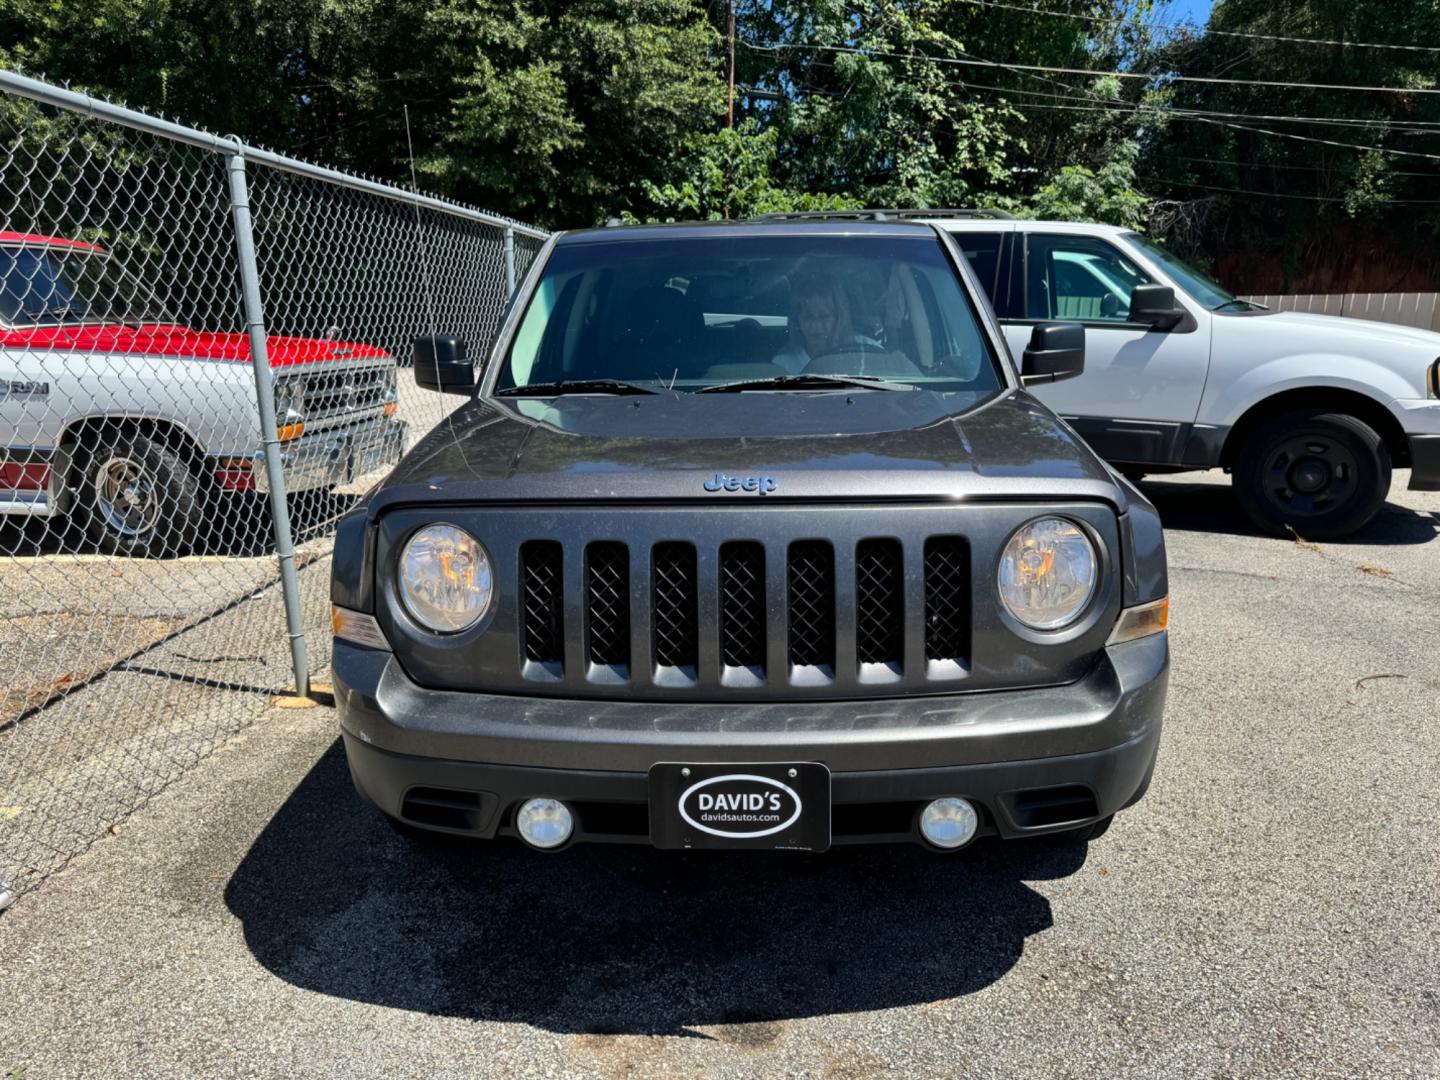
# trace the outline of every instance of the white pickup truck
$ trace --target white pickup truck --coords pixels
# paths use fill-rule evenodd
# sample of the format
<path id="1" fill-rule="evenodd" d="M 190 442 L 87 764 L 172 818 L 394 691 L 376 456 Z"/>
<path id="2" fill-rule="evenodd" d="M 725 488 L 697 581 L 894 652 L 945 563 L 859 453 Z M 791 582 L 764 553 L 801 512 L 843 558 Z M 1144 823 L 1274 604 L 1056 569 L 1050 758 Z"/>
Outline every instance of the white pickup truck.
<path id="1" fill-rule="evenodd" d="M 1440 490 L 1440 334 L 1392 325 L 1329 316 L 1272 312 L 1235 296 L 1141 234 L 1113 226 L 1010 219 L 996 212 L 940 210 L 894 216 L 925 216 L 952 233 L 989 296 L 1015 355 L 1021 354 L 1036 322 L 1079 321 L 1086 327 L 1085 371 L 1079 378 L 1033 387 L 1034 394 L 1067 420 L 1100 454 L 1129 476 L 1220 467 L 1232 473 L 1238 500 L 1252 519 L 1266 531 L 1319 539 L 1345 536 L 1366 524 L 1385 502 L 1393 467 L 1409 468 L 1411 490 Z"/>
<path id="2" fill-rule="evenodd" d="M 217 496 L 268 490 L 265 453 L 246 334 L 198 331 L 163 318 L 153 290 L 95 245 L 58 237 L 0 232 L 0 514 L 48 517 L 73 514 L 103 551 L 136 556 L 182 555 L 222 509 L 215 506 Z M 407 425 L 396 416 L 396 363 L 382 348 L 352 342 L 277 336 L 267 339 L 287 493 L 340 485 L 400 457 Z"/>

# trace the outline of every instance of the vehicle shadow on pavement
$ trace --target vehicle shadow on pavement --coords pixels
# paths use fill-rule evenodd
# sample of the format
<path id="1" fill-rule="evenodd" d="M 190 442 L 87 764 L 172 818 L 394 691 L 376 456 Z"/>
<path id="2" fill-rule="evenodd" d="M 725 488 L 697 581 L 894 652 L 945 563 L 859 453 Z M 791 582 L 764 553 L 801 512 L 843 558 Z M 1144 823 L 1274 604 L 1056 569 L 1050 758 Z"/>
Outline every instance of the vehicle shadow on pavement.
<path id="1" fill-rule="evenodd" d="M 447 1016 L 521 1022 L 562 1033 L 692 1035 L 705 1025 L 774 1023 L 794 1018 L 920 1004 L 972 993 L 998 980 L 1017 962 L 1028 937 L 1052 926 L 1050 902 L 1024 882 L 1073 875 L 1085 862 L 1086 844 L 977 842 L 969 851 L 945 858 L 912 846 L 838 848 L 825 855 L 659 852 L 647 847 L 579 846 L 552 856 L 529 851 L 513 840 L 412 846 L 352 790 L 342 749 L 337 739 L 268 824 L 227 884 L 225 898 L 258 962 L 294 986 L 351 1000 Z"/>
<path id="2" fill-rule="evenodd" d="M 205 510 L 205 526 L 185 550 L 144 557 L 151 562 L 191 555 L 251 558 L 272 556 L 275 548 L 272 518 L 268 503 L 261 497 L 215 497 Z M 32 558 L 55 555 L 97 556 L 104 552 L 76 521 L 64 517 L 36 518 L 0 520 L 0 555 Z M 356 495 L 319 490 L 299 493 L 288 501 L 293 543 L 299 545 L 331 534 L 338 519 L 360 500 Z"/>
<path id="3" fill-rule="evenodd" d="M 1141 490 L 1156 507 L 1167 530 L 1256 537 L 1264 536 L 1243 512 L 1229 486 L 1148 478 L 1141 483 Z M 1440 518 L 1387 501 L 1374 519 L 1363 528 L 1340 540 L 1326 541 L 1327 544 L 1345 544 L 1395 546 L 1424 544 L 1435 538 L 1440 531 Z"/>

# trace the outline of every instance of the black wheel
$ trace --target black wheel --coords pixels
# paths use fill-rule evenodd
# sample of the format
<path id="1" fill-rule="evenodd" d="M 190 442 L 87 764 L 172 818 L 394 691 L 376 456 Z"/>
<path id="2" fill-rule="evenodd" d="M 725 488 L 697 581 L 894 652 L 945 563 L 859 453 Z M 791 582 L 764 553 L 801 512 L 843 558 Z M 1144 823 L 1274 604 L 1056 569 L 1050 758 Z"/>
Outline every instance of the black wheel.
<path id="1" fill-rule="evenodd" d="M 136 433 L 103 433 L 97 446 L 89 450 L 82 466 L 78 501 L 87 533 L 104 552 L 141 558 L 185 555 L 197 535 L 202 517 L 203 496 L 201 482 L 173 448 L 154 438 Z"/>
<path id="2" fill-rule="evenodd" d="M 1369 522 L 1383 505 L 1391 484 L 1391 462 L 1388 450 L 1377 433 L 1361 420 L 1349 415 L 1312 410 L 1284 414 L 1263 425 L 1244 442 L 1234 469 L 1234 488 L 1242 508 L 1260 528 L 1275 535 L 1287 535 L 1291 528 L 1303 539 L 1332 539 L 1346 536 Z"/>

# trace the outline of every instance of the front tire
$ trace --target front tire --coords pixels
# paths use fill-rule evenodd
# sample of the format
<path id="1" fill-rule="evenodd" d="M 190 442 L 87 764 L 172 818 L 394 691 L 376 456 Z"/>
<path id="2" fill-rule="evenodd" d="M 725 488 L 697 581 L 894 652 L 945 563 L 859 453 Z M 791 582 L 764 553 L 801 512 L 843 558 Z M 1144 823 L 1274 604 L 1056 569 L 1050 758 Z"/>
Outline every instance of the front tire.
<path id="1" fill-rule="evenodd" d="M 1391 482 L 1391 459 L 1382 439 L 1369 425 L 1351 415 L 1314 410 L 1284 413 L 1258 428 L 1243 444 L 1232 476 L 1239 504 L 1258 527 L 1276 536 L 1293 532 L 1304 539 L 1335 539 L 1351 534 L 1369 522 L 1384 504 Z"/>
<path id="2" fill-rule="evenodd" d="M 140 558 L 152 558 L 187 554 L 197 534 L 201 517 L 202 493 L 200 481 L 174 449 L 162 441 L 137 433 L 103 433 L 97 446 L 88 454 L 81 471 L 80 505 L 86 531 L 104 553 Z"/>

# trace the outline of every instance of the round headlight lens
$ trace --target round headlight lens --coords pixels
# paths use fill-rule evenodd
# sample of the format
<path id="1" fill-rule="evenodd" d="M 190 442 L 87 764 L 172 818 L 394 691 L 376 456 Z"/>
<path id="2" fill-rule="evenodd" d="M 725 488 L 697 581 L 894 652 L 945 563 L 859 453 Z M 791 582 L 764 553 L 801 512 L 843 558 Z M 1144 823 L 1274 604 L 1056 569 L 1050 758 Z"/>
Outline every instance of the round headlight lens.
<path id="1" fill-rule="evenodd" d="M 421 529 L 409 540 L 401 554 L 399 574 L 399 590 L 406 609 L 423 626 L 441 633 L 459 632 L 471 626 L 485 614 L 493 600 L 494 588 L 492 564 L 482 545 L 463 529 L 450 525 L 432 525 Z"/>
<path id="2" fill-rule="evenodd" d="M 1095 591 L 1097 580 L 1097 560 L 1093 546 L 1083 530 L 1074 523 L 1059 518 L 1042 518 L 1024 525 L 1012 535 L 1003 552 L 998 573 L 999 592 L 1006 609 L 1026 626 L 1039 630 L 1056 630 L 1072 622 L 1087 605 Z"/>

